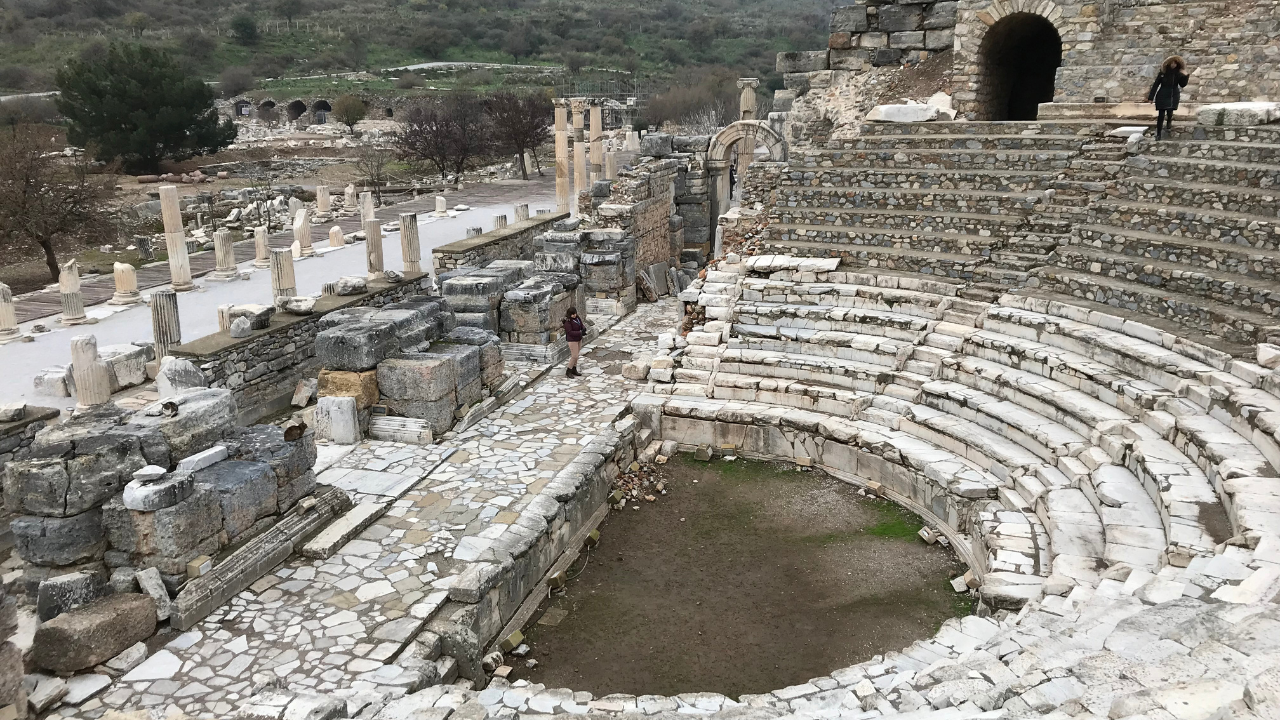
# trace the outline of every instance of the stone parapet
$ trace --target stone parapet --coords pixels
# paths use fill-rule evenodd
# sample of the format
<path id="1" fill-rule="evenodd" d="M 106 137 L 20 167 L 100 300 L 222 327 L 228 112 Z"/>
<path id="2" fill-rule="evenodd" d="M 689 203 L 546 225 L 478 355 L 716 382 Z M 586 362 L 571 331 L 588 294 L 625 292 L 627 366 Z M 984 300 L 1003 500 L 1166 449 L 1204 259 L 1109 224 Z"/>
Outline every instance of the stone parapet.
<path id="1" fill-rule="evenodd" d="M 482 234 L 435 248 L 431 251 L 434 270 L 436 275 L 463 267 L 473 267 L 482 266 L 493 260 L 531 260 L 537 247 L 531 240 L 549 229 L 552 224 L 569 217 L 567 211 L 540 215 Z"/>

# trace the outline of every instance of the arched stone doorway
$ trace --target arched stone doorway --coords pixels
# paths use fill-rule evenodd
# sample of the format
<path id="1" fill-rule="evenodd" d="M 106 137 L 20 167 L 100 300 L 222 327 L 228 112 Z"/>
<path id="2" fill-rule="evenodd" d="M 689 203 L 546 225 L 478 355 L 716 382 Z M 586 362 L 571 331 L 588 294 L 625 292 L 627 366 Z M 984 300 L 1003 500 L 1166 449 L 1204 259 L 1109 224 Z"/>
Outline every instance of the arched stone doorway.
<path id="1" fill-rule="evenodd" d="M 327 122 L 327 116 L 332 110 L 332 106 L 328 101 L 321 99 L 312 104 L 311 110 L 317 124 L 323 124 Z"/>
<path id="2" fill-rule="evenodd" d="M 771 161 L 782 162 L 788 160 L 788 150 L 785 140 L 766 121 L 752 120 L 742 120 L 730 124 L 711 138 L 707 158 L 707 169 L 711 180 L 710 213 L 712 241 L 719 216 L 729 210 L 731 204 L 729 174 L 731 165 L 737 158 L 733 150 L 740 143 L 745 143 L 747 147 L 764 146 L 767 150 Z M 746 178 L 739 177 L 739 183 Z"/>
<path id="3" fill-rule="evenodd" d="M 976 102 L 979 120 L 999 120 L 1028 121 L 1037 119 L 1038 104 L 1053 101 L 1057 72 L 1062 60 L 1062 41 L 1059 32 L 1051 21 L 1040 15 L 1023 11 L 1001 17 L 987 31 L 981 42 L 978 59 L 979 75 Z"/>
<path id="4" fill-rule="evenodd" d="M 296 121 L 307 112 L 307 106 L 302 100 L 296 100 L 289 103 L 286 109 L 287 111 L 287 116 L 289 121 Z"/>
<path id="5" fill-rule="evenodd" d="M 257 110 L 257 115 L 260 120 L 267 121 L 273 120 L 273 112 L 276 107 L 276 103 L 272 100 L 268 99 L 259 104 Z"/>

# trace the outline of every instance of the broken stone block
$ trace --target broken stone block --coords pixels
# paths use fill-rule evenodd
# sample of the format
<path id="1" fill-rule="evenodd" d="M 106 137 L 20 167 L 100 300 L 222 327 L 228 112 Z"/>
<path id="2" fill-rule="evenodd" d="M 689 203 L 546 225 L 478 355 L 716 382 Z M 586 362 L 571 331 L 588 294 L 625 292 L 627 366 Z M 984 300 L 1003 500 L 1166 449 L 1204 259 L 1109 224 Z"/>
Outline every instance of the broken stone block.
<path id="1" fill-rule="evenodd" d="M 19 556 L 28 563 L 46 566 L 66 566 L 101 557 L 105 547 L 101 511 L 96 508 L 83 513 L 63 518 L 31 516 L 19 516 L 12 521 L 11 526 Z"/>
<path id="2" fill-rule="evenodd" d="M 22 402 L 16 402 L 12 403 L 0 404 L 0 423 L 17 422 L 24 418 L 26 410 L 26 404 Z"/>
<path id="3" fill-rule="evenodd" d="M 342 325 L 325 330 L 317 334 L 315 343 L 316 355 L 322 368 L 326 369 L 357 372 L 371 370 L 399 348 L 394 325 L 387 323 L 362 322 Z"/>
<path id="4" fill-rule="evenodd" d="M 292 407 L 302 408 L 306 407 L 316 395 L 319 382 L 315 379 L 305 378 L 299 381 L 295 388 L 294 394 L 291 400 Z"/>
<path id="5" fill-rule="evenodd" d="M 895 104 L 893 105 L 879 105 L 872 108 L 865 117 L 867 122 L 909 123 L 933 121 L 939 118 L 940 109 L 932 105 L 916 104 Z"/>
<path id="6" fill-rule="evenodd" d="M 625 378 L 638 381 L 647 379 L 650 369 L 649 361 L 644 358 L 639 360 L 634 360 L 624 365 L 622 369 L 622 373 Z"/>
<path id="7" fill-rule="evenodd" d="M 395 334 L 400 348 L 407 348 L 438 337 L 438 327 L 433 314 L 426 307 L 402 307 L 400 308 L 385 308 L 371 317 L 370 322 L 390 322 L 395 328 Z"/>
<path id="8" fill-rule="evenodd" d="M 76 572 L 53 577 L 40 582 L 37 597 L 37 616 L 42 621 L 47 621 L 65 612 L 93 601 L 112 593 L 113 588 L 107 584 L 101 574 L 89 572 Z"/>
<path id="9" fill-rule="evenodd" d="M 35 675 L 36 682 L 35 686 L 30 692 L 27 699 L 30 706 L 34 713 L 39 714 L 44 712 L 60 701 L 67 695 L 68 689 L 67 682 L 61 678 L 42 675 Z"/>
<path id="10" fill-rule="evenodd" d="M 663 133 L 647 133 L 641 140 L 641 147 L 640 152 L 641 156 L 664 157 L 673 153 L 672 139 L 671 135 Z"/>
<path id="11" fill-rule="evenodd" d="M 245 338 L 251 336 L 253 331 L 250 322 L 244 317 L 233 320 L 228 331 L 231 337 L 236 339 Z"/>
<path id="12" fill-rule="evenodd" d="M 781 52 L 777 54 L 775 66 L 778 73 L 806 73 L 828 70 L 828 51 L 817 51 Z"/>
<path id="13" fill-rule="evenodd" d="M 451 391 L 441 398 L 434 400 L 419 400 L 384 398 L 384 402 L 393 414 L 423 420 L 428 423 L 434 436 L 447 432 L 452 426 L 455 419 L 454 412 L 457 407 L 455 392 Z"/>
<path id="14" fill-rule="evenodd" d="M 71 392 L 67 382 L 67 366 L 55 366 L 41 370 L 34 376 L 34 389 L 37 394 L 54 397 L 71 397 Z"/>
<path id="15" fill-rule="evenodd" d="M 218 494 L 208 485 L 197 485 L 191 495 L 175 505 L 152 512 L 141 512 L 126 509 L 119 498 L 109 502 L 102 508 L 102 525 L 112 550 L 126 553 L 135 567 L 156 566 L 163 574 L 173 575 L 185 572 L 185 564 L 196 556 L 216 551 L 220 546 L 215 535 L 222 529 L 222 517 Z"/>
<path id="16" fill-rule="evenodd" d="M 162 399 L 176 396 L 187 390 L 208 387 L 208 381 L 204 374 L 192 363 L 187 359 L 170 356 L 166 356 L 162 361 L 156 379 L 157 389 Z"/>
<path id="17" fill-rule="evenodd" d="M 113 677 L 119 677 L 127 673 L 146 659 L 147 655 L 147 650 L 145 642 L 138 642 L 126 648 L 117 655 L 104 663 L 100 667 L 102 671 Z"/>
<path id="18" fill-rule="evenodd" d="M 208 484 L 217 492 L 222 514 L 222 525 L 228 537 L 233 540 L 252 527 L 258 519 L 275 514 L 277 509 L 277 486 L 268 464 L 259 462 L 226 460 L 199 471 L 193 475 L 197 484 Z"/>
<path id="19" fill-rule="evenodd" d="M 442 293 L 456 313 L 483 313 L 496 310 L 500 303 L 506 284 L 502 275 L 468 275 L 447 279 L 441 285 Z"/>
<path id="20" fill-rule="evenodd" d="M 359 421 L 357 403 L 355 397 L 337 396 L 319 398 L 315 411 L 317 437 L 322 440 L 327 440 L 344 445 L 353 445 L 360 442 L 362 438 Z"/>
<path id="21" fill-rule="evenodd" d="M 143 456 L 140 438 L 125 433 L 105 432 L 97 437 L 78 437 L 74 443 L 76 454 L 66 460 L 43 459 L 9 462 L 4 479 L 6 504 L 11 511 L 56 517 L 75 515 L 98 506 L 127 483 L 131 474 L 147 464 Z M 62 448 L 41 444 L 33 450 L 33 454 L 53 453 Z"/>
<path id="22" fill-rule="evenodd" d="M 339 296 L 348 296 L 362 294 L 367 292 L 367 278 L 359 276 L 342 276 L 335 283 L 335 294 Z"/>
<path id="23" fill-rule="evenodd" d="M 313 314 L 317 298 L 302 296 L 297 296 L 286 298 L 277 298 L 276 306 L 279 310 L 293 315 L 302 316 L 307 316 Z"/>
<path id="24" fill-rule="evenodd" d="M 148 381 L 146 365 L 155 356 L 150 345 L 117 344 L 99 347 L 99 357 L 107 362 L 109 379 L 111 383 L 111 392 L 117 392 L 124 389 L 141 385 Z"/>
<path id="25" fill-rule="evenodd" d="M 298 501 L 314 492 L 317 482 L 315 472 L 310 470 L 290 481 L 278 485 L 277 494 L 277 505 L 278 513 L 283 514 L 296 505 Z"/>
<path id="26" fill-rule="evenodd" d="M 113 658 L 129 647 L 148 638 L 154 633 L 156 625 L 155 601 L 149 596 L 142 594 L 114 594 L 66 612 L 39 626 L 36 631 L 32 648 L 33 662 L 39 667 L 52 672 L 67 674 L 90 668 Z"/>
<path id="27" fill-rule="evenodd" d="M 74 676 L 66 680 L 67 692 L 62 701 L 65 705 L 78 706 L 96 695 L 111 684 L 111 678 L 102 674 L 91 673 Z"/>
<path id="28" fill-rule="evenodd" d="M 408 353 L 382 363 L 377 367 L 377 384 L 381 396 L 395 400 L 424 401 L 434 401 L 455 393 L 460 372 L 458 358 L 450 355 L 419 353 Z M 476 359 L 478 366 L 478 352 Z"/>
<path id="29" fill-rule="evenodd" d="M 285 440 L 285 428 L 273 425 L 255 425 L 238 428 L 227 436 L 224 440 L 230 458 L 236 460 L 250 460 L 267 463 L 271 468 L 278 485 L 283 486 L 310 472 L 316 460 L 315 431 L 309 428 L 296 440 Z"/>
<path id="30" fill-rule="evenodd" d="M 317 393 L 319 397 L 354 397 L 361 411 L 378 402 L 379 393 L 376 369 L 360 372 L 329 370 L 321 370 L 318 377 Z"/>
<path id="31" fill-rule="evenodd" d="M 170 446 L 170 451 L 174 457 L 184 458 L 212 447 L 228 431 L 236 425 L 236 405 L 230 390 L 222 389 L 187 389 L 167 399 L 148 406 L 131 417 L 129 428 L 158 429 Z"/>
<path id="32" fill-rule="evenodd" d="M 150 596 L 155 603 L 157 621 L 164 621 L 168 619 L 171 611 L 171 600 L 158 569 L 154 567 L 150 567 L 136 573 L 136 580 L 143 593 Z"/>
<path id="33" fill-rule="evenodd" d="M 225 459 L 228 457 L 228 451 L 225 445 L 216 445 L 208 449 L 194 454 L 180 460 L 174 472 L 180 475 L 187 475 L 199 471 Z"/>
<path id="34" fill-rule="evenodd" d="M 234 305 L 229 311 L 229 318 L 233 321 L 242 318 L 246 319 L 251 330 L 260 330 L 267 329 L 270 325 L 270 321 L 275 312 L 274 306 L 255 304 Z"/>
<path id="35" fill-rule="evenodd" d="M 350 307 L 336 310 L 325 315 L 319 319 L 319 328 L 327 329 L 349 323 L 366 321 L 379 310 L 371 307 Z"/>

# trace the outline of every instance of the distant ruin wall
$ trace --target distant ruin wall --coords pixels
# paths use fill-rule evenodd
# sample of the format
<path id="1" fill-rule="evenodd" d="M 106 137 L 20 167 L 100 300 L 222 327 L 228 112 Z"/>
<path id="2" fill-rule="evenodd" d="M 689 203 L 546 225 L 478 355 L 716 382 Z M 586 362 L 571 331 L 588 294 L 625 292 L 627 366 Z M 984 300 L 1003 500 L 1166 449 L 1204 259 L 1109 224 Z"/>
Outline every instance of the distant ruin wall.
<path id="1" fill-rule="evenodd" d="M 540 215 L 476 236 L 434 248 L 431 252 L 436 275 L 462 267 L 481 267 L 494 260 L 531 260 L 538 248 L 533 239 L 549 230 L 552 224 L 569 217 L 569 213 L 549 213 Z"/>

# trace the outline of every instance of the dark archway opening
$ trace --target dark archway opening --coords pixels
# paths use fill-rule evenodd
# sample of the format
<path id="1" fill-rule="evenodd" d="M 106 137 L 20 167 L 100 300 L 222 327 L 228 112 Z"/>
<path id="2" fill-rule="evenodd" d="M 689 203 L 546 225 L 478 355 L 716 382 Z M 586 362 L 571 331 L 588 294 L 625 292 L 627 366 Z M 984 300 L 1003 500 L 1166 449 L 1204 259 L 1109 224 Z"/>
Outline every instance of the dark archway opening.
<path id="1" fill-rule="evenodd" d="M 385 110 L 385 115 L 388 119 L 394 117 L 394 109 L 388 106 Z"/>
<path id="2" fill-rule="evenodd" d="M 327 116 L 332 110 L 331 104 L 325 100 L 318 100 L 313 104 L 311 109 L 315 118 L 316 123 L 323 124 L 327 122 Z"/>
<path id="3" fill-rule="evenodd" d="M 307 112 L 307 106 L 302 100 L 295 100 L 287 106 L 288 119 L 291 121 L 295 121 Z"/>
<path id="4" fill-rule="evenodd" d="M 250 102 L 245 100 L 242 100 L 235 102 L 234 107 L 235 117 L 247 117 L 251 115 L 252 106 Z"/>
<path id="5" fill-rule="evenodd" d="M 1060 35 L 1051 22 L 1039 15 L 1028 13 L 1015 13 L 1000 20 L 988 30 L 979 49 L 980 84 L 978 97 L 979 119 L 1025 121 L 1037 119 L 1039 103 L 1053 101 L 1057 70 L 1062 60 L 1062 44 Z"/>

